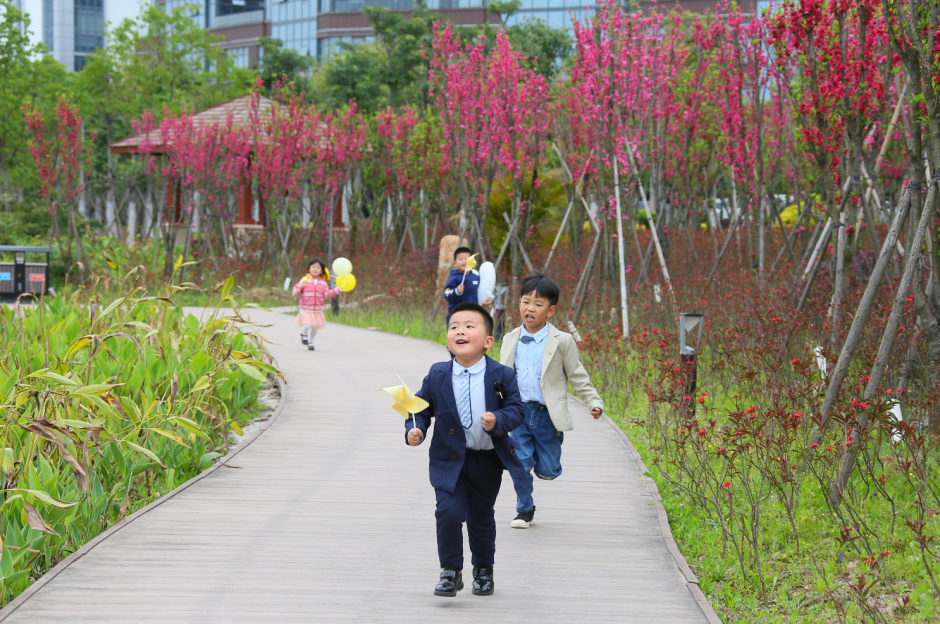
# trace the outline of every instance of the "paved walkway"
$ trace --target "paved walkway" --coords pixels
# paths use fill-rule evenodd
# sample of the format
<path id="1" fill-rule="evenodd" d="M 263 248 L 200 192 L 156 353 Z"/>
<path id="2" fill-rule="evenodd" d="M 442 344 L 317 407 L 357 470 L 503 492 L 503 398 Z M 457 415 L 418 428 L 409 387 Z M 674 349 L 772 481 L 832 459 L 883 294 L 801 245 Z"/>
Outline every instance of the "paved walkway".
<path id="1" fill-rule="evenodd" d="M 302 348 L 291 316 L 252 310 L 252 319 L 272 326 L 263 330 L 288 383 L 286 407 L 276 422 L 231 461 L 232 469 L 223 467 L 113 533 L 19 604 L 0 612 L 4 624 L 28 622 L 379 622 L 540 622 L 690 623 L 707 621 L 662 535 L 657 508 L 635 461 L 619 434 L 603 421 L 594 421 L 581 404 L 571 401 L 577 429 L 566 437 L 563 459 L 564 475 L 555 482 L 536 482 L 537 523 L 529 530 L 510 530 L 515 495 L 507 473 L 497 505 L 496 594 L 491 597 L 474 597 L 467 588 L 453 600 L 431 596 L 437 577 L 433 491 L 428 481 L 427 447 L 409 448 L 403 442 L 403 419 L 391 410 L 389 397 L 375 389 L 397 383 L 397 373 L 415 390 L 431 364 L 446 357 L 443 347 L 412 339 L 334 324 L 319 333 L 315 353 Z"/>

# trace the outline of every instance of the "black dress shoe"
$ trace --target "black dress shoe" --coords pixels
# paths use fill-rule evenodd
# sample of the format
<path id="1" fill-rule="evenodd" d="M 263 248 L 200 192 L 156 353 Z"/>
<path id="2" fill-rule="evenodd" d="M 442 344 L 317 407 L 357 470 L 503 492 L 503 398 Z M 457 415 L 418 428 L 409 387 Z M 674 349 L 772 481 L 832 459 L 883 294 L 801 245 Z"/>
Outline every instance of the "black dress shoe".
<path id="1" fill-rule="evenodd" d="M 464 585 L 462 579 L 462 571 L 450 568 L 444 568 L 441 573 L 439 582 L 434 591 L 434 596 L 455 597 L 458 591 L 463 589 Z"/>
<path id="2" fill-rule="evenodd" d="M 493 577 L 493 566 L 482 567 L 474 566 L 473 571 L 473 576 L 472 593 L 475 595 L 493 595 L 495 587 Z"/>

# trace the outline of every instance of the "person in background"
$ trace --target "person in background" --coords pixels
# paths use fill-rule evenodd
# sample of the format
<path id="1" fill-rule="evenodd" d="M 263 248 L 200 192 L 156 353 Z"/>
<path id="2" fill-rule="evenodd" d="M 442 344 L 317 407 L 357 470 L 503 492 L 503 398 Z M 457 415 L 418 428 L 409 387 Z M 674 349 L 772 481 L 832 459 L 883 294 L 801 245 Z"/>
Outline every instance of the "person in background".
<path id="1" fill-rule="evenodd" d="M 447 317 L 448 321 L 454 307 L 461 303 L 478 303 L 478 290 L 480 279 L 480 274 L 475 268 L 467 272 L 467 261 L 473 251 L 466 247 L 458 247 L 454 253 L 454 266 L 449 275 L 444 287 L 443 296 L 448 305 Z M 481 304 L 486 308 L 492 304 L 492 299 L 488 299 Z"/>
<path id="2" fill-rule="evenodd" d="M 317 257 L 309 262 L 307 272 L 299 282 L 293 287 L 292 294 L 298 300 L 299 308 L 296 324 L 302 328 L 301 341 L 311 351 L 315 350 L 313 342 L 318 330 L 326 328 L 326 321 L 323 309 L 325 300 L 334 298 L 342 292 L 341 287 L 329 288 L 329 282 L 330 276 L 324 262 Z"/>

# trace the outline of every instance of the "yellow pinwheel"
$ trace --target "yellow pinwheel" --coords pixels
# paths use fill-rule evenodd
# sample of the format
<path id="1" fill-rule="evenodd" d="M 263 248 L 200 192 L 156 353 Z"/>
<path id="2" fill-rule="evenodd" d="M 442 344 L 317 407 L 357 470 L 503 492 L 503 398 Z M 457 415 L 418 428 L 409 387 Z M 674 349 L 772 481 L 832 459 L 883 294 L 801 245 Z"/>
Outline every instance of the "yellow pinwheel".
<path id="1" fill-rule="evenodd" d="M 477 254 L 473 254 L 467 258 L 466 263 L 466 267 L 464 271 L 464 275 L 461 281 L 461 286 L 464 282 L 467 274 L 476 268 L 477 264 L 476 258 Z"/>
<path id="2" fill-rule="evenodd" d="M 402 385 L 390 387 L 380 389 L 390 394 L 393 399 L 393 409 L 406 419 L 409 417 L 409 414 L 415 414 L 425 409 L 429 406 L 428 402 L 417 396 L 402 381 Z"/>

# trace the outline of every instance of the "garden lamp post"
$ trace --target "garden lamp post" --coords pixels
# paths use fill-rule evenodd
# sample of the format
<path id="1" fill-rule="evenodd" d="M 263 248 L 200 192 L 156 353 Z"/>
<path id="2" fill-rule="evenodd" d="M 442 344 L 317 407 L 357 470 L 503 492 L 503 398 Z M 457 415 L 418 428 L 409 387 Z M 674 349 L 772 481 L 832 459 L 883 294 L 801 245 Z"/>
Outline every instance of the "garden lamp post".
<path id="1" fill-rule="evenodd" d="M 682 368 L 685 372 L 687 381 L 685 390 L 685 394 L 692 398 L 688 401 L 690 416 L 694 415 L 695 405 L 694 394 L 696 390 L 697 374 L 696 349 L 689 345 L 687 338 L 697 329 L 695 340 L 696 347 L 699 344 L 704 323 L 704 315 L 692 313 L 679 313 L 680 345 L 680 361 Z"/>

